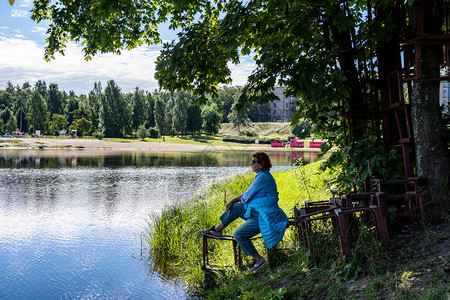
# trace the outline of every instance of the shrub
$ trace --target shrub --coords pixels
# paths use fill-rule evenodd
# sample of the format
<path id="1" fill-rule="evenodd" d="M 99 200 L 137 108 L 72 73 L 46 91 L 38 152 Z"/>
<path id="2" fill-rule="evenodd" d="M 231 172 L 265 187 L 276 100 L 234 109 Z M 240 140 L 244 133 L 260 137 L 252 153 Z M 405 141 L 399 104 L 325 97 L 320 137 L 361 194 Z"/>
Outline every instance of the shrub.
<path id="1" fill-rule="evenodd" d="M 145 127 L 144 125 L 140 125 L 136 132 L 137 137 L 142 140 L 143 140 L 148 136 L 148 132 Z"/>
<path id="2" fill-rule="evenodd" d="M 96 138 L 100 140 L 101 140 L 105 137 L 104 136 L 103 132 L 98 130 L 97 132 L 96 130 L 93 134 L 94 138 Z"/>
<path id="3" fill-rule="evenodd" d="M 255 132 L 249 131 L 247 130 L 245 133 L 246 136 L 249 137 L 254 137 L 258 136 Z"/>
<path id="4" fill-rule="evenodd" d="M 158 138 L 160 137 L 160 133 L 158 129 L 154 127 L 152 127 L 148 129 L 148 133 L 150 138 Z"/>

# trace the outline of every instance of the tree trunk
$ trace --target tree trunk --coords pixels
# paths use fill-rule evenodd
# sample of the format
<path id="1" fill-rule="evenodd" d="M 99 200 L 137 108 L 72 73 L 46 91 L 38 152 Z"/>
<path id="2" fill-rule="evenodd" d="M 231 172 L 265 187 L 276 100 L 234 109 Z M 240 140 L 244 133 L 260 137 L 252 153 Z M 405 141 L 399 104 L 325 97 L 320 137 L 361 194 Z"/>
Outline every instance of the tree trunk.
<path id="1" fill-rule="evenodd" d="M 448 201 L 449 191 L 449 184 L 450 162 L 446 139 L 446 131 L 439 102 L 439 81 L 430 81 L 418 80 L 413 83 L 411 104 L 413 129 L 415 142 L 417 176 L 428 178 L 428 192 L 425 196 L 435 203 L 442 204 Z M 422 46 L 421 69 L 421 79 L 432 78 L 439 78 L 440 74 L 440 66 L 442 62 L 443 46 Z M 426 33 L 441 33 L 442 22 L 440 9 L 443 7 L 440 0 L 427 0 L 424 23 Z M 413 16 L 419 12 L 419 1 L 416 1 L 410 12 L 410 19 L 413 32 L 417 32 L 419 16 Z"/>

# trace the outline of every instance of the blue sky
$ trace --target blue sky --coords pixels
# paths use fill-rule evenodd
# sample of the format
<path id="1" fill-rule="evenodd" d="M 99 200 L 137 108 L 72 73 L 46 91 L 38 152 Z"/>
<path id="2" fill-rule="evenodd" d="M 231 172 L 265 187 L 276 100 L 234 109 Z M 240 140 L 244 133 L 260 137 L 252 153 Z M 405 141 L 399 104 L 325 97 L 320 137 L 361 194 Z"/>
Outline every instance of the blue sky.
<path id="1" fill-rule="evenodd" d="M 56 59 L 48 62 L 43 59 L 46 33 L 48 23 L 35 23 L 29 18 L 33 0 L 16 0 L 12 7 L 7 0 L 0 0 L 0 85 L 6 85 L 9 80 L 15 86 L 28 82 L 33 86 L 38 79 L 46 82 L 47 86 L 51 83 L 57 83 L 60 90 L 72 90 L 77 94 L 86 94 L 93 88 L 94 82 L 100 81 L 105 88 L 107 80 L 114 79 L 123 92 L 133 92 L 136 86 L 145 91 L 152 91 L 158 88 L 157 82 L 154 78 L 156 58 L 162 46 L 148 46 L 136 48 L 131 51 L 123 51 L 121 55 L 107 54 L 101 54 L 94 56 L 92 60 L 88 62 L 84 61 L 80 45 L 73 43 L 67 45 L 65 56 L 55 55 Z M 231 66 L 233 85 L 243 85 L 254 67 L 252 60 L 248 57 L 243 57 L 239 66 Z M 170 40 L 176 38 L 176 35 L 168 30 L 161 30 L 163 40 Z"/>

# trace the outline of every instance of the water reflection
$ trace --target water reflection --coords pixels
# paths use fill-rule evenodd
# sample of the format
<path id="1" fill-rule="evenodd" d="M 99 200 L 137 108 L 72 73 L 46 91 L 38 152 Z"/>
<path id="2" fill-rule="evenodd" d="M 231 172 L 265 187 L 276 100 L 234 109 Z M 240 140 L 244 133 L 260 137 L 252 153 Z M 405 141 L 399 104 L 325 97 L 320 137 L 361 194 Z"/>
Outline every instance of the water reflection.
<path id="1" fill-rule="evenodd" d="M 163 279 L 161 275 L 149 272 L 148 262 L 139 260 L 141 248 L 140 234 L 147 226 L 146 222 L 149 213 L 159 213 L 166 205 L 188 199 L 198 188 L 206 185 L 218 178 L 249 170 L 250 152 L 190 153 L 120 153 L 104 152 L 100 155 L 82 151 L 71 151 L 57 150 L 58 156 L 53 156 L 45 150 L 37 151 L 9 151 L 1 150 L 0 163 L 0 299 L 83 299 L 87 298 L 124 299 L 186 299 L 186 291 L 181 284 Z M 269 153 L 273 159 L 274 170 L 290 165 L 300 153 L 278 153 Z M 304 154 L 306 161 L 312 154 Z"/>
<path id="2" fill-rule="evenodd" d="M 97 168 L 119 168 L 127 166 L 140 167 L 148 166 L 153 167 L 179 167 L 202 166 L 239 166 L 248 165 L 250 161 L 250 156 L 253 151 L 227 151 L 205 152 L 133 152 L 129 151 L 125 152 L 103 151 L 73 150 L 64 150 L 0 150 L 0 168 L 59 168 L 63 167 L 72 168 L 82 167 Z M 273 165 L 278 165 L 282 166 L 291 165 L 300 158 L 307 163 L 317 160 L 321 152 L 307 151 L 308 152 L 291 151 L 266 151 L 272 159 Z"/>
<path id="3" fill-rule="evenodd" d="M 0 169 L 0 271 L 0 299 L 71 299 L 75 298 L 136 299 L 184 299 L 186 291 L 182 285 L 165 280 L 157 274 L 148 274 L 150 268 L 145 261 L 140 261 L 140 234 L 146 227 L 148 214 L 160 212 L 165 205 L 188 199 L 193 192 L 217 178 L 248 169 L 237 167 L 192 167 L 178 168 L 170 167 L 148 168 L 123 167 L 114 169 L 102 168 L 66 168 L 52 169 L 48 168 L 34 169 L 30 168 Z"/>

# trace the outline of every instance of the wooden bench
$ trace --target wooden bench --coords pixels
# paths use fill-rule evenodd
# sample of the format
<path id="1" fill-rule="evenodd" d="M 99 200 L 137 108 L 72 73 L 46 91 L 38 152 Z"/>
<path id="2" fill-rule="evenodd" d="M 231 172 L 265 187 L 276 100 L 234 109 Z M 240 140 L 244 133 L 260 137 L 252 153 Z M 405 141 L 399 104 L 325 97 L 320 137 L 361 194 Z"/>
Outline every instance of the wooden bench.
<path id="1" fill-rule="evenodd" d="M 203 236 L 203 263 L 202 268 L 205 269 L 209 266 L 215 266 L 217 265 L 212 265 L 209 263 L 209 259 L 208 240 L 211 239 L 221 241 L 230 241 L 232 242 L 234 261 L 234 266 L 242 266 L 242 260 L 241 249 L 239 245 L 232 235 L 223 234 L 221 238 L 215 238 L 210 236 L 204 235 Z M 262 236 L 258 236 L 250 238 L 250 240 L 254 240 L 262 238 Z M 231 265 L 227 265 L 226 267 L 231 267 Z"/>
<path id="2" fill-rule="evenodd" d="M 311 223 L 313 222 L 330 219 L 333 226 L 337 231 L 341 248 L 342 255 L 348 255 L 350 252 L 350 244 L 348 232 L 348 223 L 354 214 L 368 212 L 373 216 L 374 224 L 377 230 L 378 237 L 384 241 L 389 240 L 389 236 L 386 218 L 380 206 L 374 205 L 373 200 L 373 193 L 367 193 L 363 194 L 350 194 L 339 197 L 334 197 L 329 200 L 317 201 L 313 202 L 309 201 L 305 201 L 305 205 L 298 210 L 299 218 L 298 222 L 301 230 L 303 239 L 312 257 L 314 256 L 314 251 L 313 244 L 310 237 Z"/>
<path id="3" fill-rule="evenodd" d="M 320 146 L 324 143 L 322 142 L 310 142 L 310 148 L 320 148 Z"/>
<path id="4" fill-rule="evenodd" d="M 399 202 L 403 202 L 406 208 L 404 212 L 400 212 L 396 215 L 402 216 L 406 216 L 410 218 L 412 223 L 416 217 L 420 217 L 422 222 L 423 227 L 425 227 L 426 223 L 424 208 L 428 203 L 424 203 L 423 200 L 422 194 L 419 190 L 419 182 L 424 179 L 417 177 L 405 177 L 405 178 L 394 180 L 388 180 L 372 179 L 370 187 L 375 196 L 378 205 L 382 207 L 383 214 L 387 215 L 388 211 L 388 206 Z"/>
<path id="5" fill-rule="evenodd" d="M 284 147 L 283 142 L 276 141 L 272 141 L 271 143 L 271 147 Z"/>

